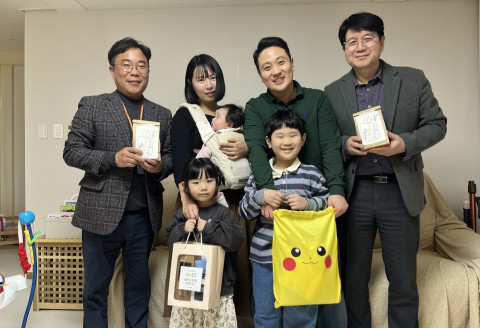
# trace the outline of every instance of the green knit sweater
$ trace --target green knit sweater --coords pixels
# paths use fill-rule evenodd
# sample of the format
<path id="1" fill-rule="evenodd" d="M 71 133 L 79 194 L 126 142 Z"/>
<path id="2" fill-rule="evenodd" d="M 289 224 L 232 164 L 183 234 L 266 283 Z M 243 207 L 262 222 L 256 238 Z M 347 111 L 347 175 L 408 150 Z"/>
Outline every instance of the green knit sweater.
<path id="1" fill-rule="evenodd" d="M 257 187 L 261 188 L 275 189 L 268 159 L 274 155 L 268 148 L 265 139 L 266 134 L 265 124 L 276 111 L 288 109 L 296 111 L 307 122 L 306 141 L 298 157 L 302 163 L 316 166 L 326 177 L 328 186 L 332 195 L 340 195 L 344 196 L 343 165 L 341 153 L 341 138 L 334 113 L 330 103 L 322 90 L 301 87 L 299 82 L 293 81 L 296 92 L 295 97 L 285 104 L 274 97 L 269 91 L 249 100 L 246 105 L 245 114 L 244 135 L 249 148 L 249 158 Z"/>

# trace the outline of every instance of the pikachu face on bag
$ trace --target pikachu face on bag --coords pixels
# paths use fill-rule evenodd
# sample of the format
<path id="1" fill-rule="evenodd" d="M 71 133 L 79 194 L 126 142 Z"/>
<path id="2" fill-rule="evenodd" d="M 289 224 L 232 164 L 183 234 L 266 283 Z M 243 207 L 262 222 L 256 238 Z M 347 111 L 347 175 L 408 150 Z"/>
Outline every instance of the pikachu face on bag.
<path id="1" fill-rule="evenodd" d="M 272 254 L 273 260 L 275 307 L 294 305 L 325 304 L 339 303 L 340 299 L 340 283 L 338 265 L 338 259 L 335 218 L 333 209 L 328 209 L 319 212 L 279 210 L 274 212 L 274 233 Z"/>
<path id="2" fill-rule="evenodd" d="M 320 245 L 315 249 L 314 241 L 308 246 L 304 244 L 301 248 L 297 247 L 293 247 L 291 250 L 291 256 L 292 257 L 288 256 L 283 259 L 283 268 L 288 271 L 296 270 L 298 261 L 299 266 L 298 270 L 307 269 L 305 268 L 301 268 L 305 265 L 320 265 L 320 267 L 323 263 L 326 269 L 330 268 L 332 264 L 331 256 L 327 255 L 327 251 L 324 247 Z"/>

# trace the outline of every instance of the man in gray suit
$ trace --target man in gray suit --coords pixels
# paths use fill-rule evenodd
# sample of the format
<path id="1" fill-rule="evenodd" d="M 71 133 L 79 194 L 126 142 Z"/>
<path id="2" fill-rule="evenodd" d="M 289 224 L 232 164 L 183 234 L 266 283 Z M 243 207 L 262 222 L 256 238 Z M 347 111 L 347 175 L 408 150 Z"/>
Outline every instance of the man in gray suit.
<path id="1" fill-rule="evenodd" d="M 63 153 L 64 160 L 69 165 L 86 171 L 80 183 L 80 191 L 72 224 L 82 229 L 82 240 L 85 280 L 83 295 L 84 327 L 108 327 L 107 312 L 107 296 L 117 256 L 122 251 L 125 275 L 124 298 L 126 327 L 147 327 L 150 282 L 148 260 L 155 233 L 159 231 L 162 221 L 162 194 L 164 190 L 160 181 L 172 172 L 172 158 L 170 140 L 170 124 L 172 116 L 169 110 L 144 98 L 143 93 L 148 84 L 151 49 L 131 38 L 126 38 L 116 42 L 108 52 L 109 69 L 116 86 L 116 92 L 81 98 Z M 134 119 L 160 122 L 161 160 L 142 158 L 142 150 L 132 147 L 132 123 Z"/>
<path id="2" fill-rule="evenodd" d="M 347 61 L 352 68 L 350 72 L 326 87 L 325 91 L 334 108 L 342 138 L 345 169 L 346 194 L 350 205 L 347 232 L 347 264 L 345 293 L 348 315 L 349 327 L 371 327 L 371 321 L 368 284 L 369 280 L 373 245 L 377 229 L 381 239 L 383 256 L 389 284 L 388 322 L 390 327 L 418 327 L 418 295 L 416 283 L 416 256 L 419 240 L 419 215 L 424 206 L 423 165 L 421 152 L 443 139 L 446 133 L 446 120 L 434 96 L 430 85 L 422 71 L 412 68 L 391 66 L 379 59 L 385 43 L 383 22 L 381 18 L 370 13 L 358 13 L 347 18 L 340 27 L 338 35 Z M 377 105 L 381 106 L 390 144 L 365 150 L 361 138 L 357 136 L 352 114 Z"/>

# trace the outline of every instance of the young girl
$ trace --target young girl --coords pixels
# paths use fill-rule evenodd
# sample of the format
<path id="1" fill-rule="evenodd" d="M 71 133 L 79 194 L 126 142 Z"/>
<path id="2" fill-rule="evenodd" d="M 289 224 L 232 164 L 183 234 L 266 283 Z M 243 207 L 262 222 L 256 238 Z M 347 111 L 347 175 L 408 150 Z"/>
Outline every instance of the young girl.
<path id="1" fill-rule="evenodd" d="M 199 207 L 199 219 L 186 219 L 181 208 L 177 210 L 166 229 L 170 250 L 174 249 L 172 244 L 186 239 L 189 233 L 195 232 L 203 234 L 203 242 L 210 244 L 222 246 L 225 251 L 225 259 L 221 292 L 220 305 L 210 310 L 202 310 L 179 307 L 173 307 L 169 327 L 174 328 L 192 327 L 196 328 L 219 327 L 237 327 L 235 307 L 233 301 L 234 286 L 236 277 L 237 257 L 236 252 L 241 246 L 245 238 L 241 225 L 230 210 L 216 202 L 216 196 L 220 186 L 225 180 L 219 168 L 208 159 L 201 158 L 189 160 L 184 170 L 184 184 L 185 192 Z M 194 239 L 191 234 L 190 239 Z"/>

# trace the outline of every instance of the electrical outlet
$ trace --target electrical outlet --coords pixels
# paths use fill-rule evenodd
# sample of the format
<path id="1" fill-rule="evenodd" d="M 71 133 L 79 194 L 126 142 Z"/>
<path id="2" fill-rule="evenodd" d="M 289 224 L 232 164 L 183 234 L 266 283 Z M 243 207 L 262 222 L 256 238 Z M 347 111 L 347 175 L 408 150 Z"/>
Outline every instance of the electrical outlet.
<path id="1" fill-rule="evenodd" d="M 53 126 L 54 134 L 53 138 L 62 138 L 63 140 L 63 124 L 54 124 Z"/>
<path id="2" fill-rule="evenodd" d="M 46 124 L 39 124 L 38 129 L 38 138 L 44 139 L 48 138 L 48 125 Z"/>

